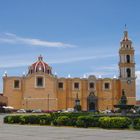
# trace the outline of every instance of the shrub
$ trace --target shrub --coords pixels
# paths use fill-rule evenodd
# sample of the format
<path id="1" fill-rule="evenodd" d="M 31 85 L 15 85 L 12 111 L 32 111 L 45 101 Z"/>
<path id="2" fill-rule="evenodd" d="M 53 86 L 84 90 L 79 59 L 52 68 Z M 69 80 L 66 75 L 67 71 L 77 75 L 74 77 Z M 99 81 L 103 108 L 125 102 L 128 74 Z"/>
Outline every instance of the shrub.
<path id="1" fill-rule="evenodd" d="M 19 123 L 20 121 L 20 115 L 14 115 L 16 116 L 12 116 L 13 122 L 14 123 Z"/>
<path id="2" fill-rule="evenodd" d="M 59 116 L 56 120 L 56 124 L 59 126 L 68 126 L 70 120 L 69 117 L 65 116 Z"/>
<path id="3" fill-rule="evenodd" d="M 20 117 L 20 122 L 18 123 L 23 124 L 28 124 L 28 116 L 22 115 Z"/>
<path id="4" fill-rule="evenodd" d="M 20 118 L 20 124 L 35 124 L 46 125 L 44 124 L 48 125 L 51 124 L 51 116 L 49 115 L 21 115 Z"/>
<path id="5" fill-rule="evenodd" d="M 10 116 L 5 116 L 4 119 L 4 123 L 8 123 L 8 117 Z"/>
<path id="6" fill-rule="evenodd" d="M 15 123 L 19 123 L 20 119 L 20 115 L 17 115 L 13 116 L 8 116 L 4 117 L 4 123 L 12 123 L 10 124 Z"/>
<path id="7" fill-rule="evenodd" d="M 127 128 L 131 125 L 130 124 L 136 129 L 140 129 L 140 118 L 135 118 L 132 124 L 132 119 L 131 119 L 127 117 L 113 117 L 106 116 L 108 117 L 95 116 L 91 116 L 91 114 L 89 113 L 85 113 L 85 112 L 83 113 L 54 113 L 42 115 L 11 115 L 4 117 L 4 123 L 8 123 L 11 124 L 15 123 L 22 124 L 34 124 L 47 125 L 51 125 L 52 122 L 54 124 L 52 125 L 63 126 L 70 126 L 85 127 L 94 127 L 111 128 Z"/>
<path id="8" fill-rule="evenodd" d="M 39 124 L 40 120 L 40 115 L 26 115 L 25 118 L 28 124 Z"/>
<path id="9" fill-rule="evenodd" d="M 77 117 L 72 117 L 70 118 L 69 119 L 69 120 L 67 124 L 69 126 L 76 126 Z"/>
<path id="10" fill-rule="evenodd" d="M 7 119 L 7 123 L 11 124 L 14 123 L 13 118 L 13 116 L 9 116 L 5 119 Z"/>
<path id="11" fill-rule="evenodd" d="M 51 117 L 54 119 L 58 118 L 60 116 L 68 116 L 70 118 L 76 117 L 76 118 L 80 116 L 84 116 L 91 115 L 94 113 L 88 112 L 74 112 L 70 113 L 72 112 L 65 113 L 61 112 L 63 113 L 51 113 Z"/>
<path id="12" fill-rule="evenodd" d="M 46 115 L 18 115 L 8 116 L 4 117 L 4 123 L 11 123 L 12 125 L 12 123 L 27 124 L 37 124 L 46 125 L 44 124 L 50 125 L 51 124 L 51 120 L 52 120 L 50 115 L 48 114 Z"/>
<path id="13" fill-rule="evenodd" d="M 79 116 L 77 120 L 76 125 L 79 127 L 86 127 L 84 128 L 89 127 L 98 127 L 99 125 L 99 120 L 98 122 L 99 118 L 98 117 L 88 116 Z"/>
<path id="14" fill-rule="evenodd" d="M 40 126 L 41 125 L 50 125 L 52 120 L 51 115 L 49 114 L 45 115 L 41 115 L 39 119 Z"/>
<path id="15" fill-rule="evenodd" d="M 134 118 L 133 127 L 136 129 L 140 129 L 140 118 L 136 118 L 135 120 Z"/>
<path id="16" fill-rule="evenodd" d="M 83 116 L 88 115 L 90 114 L 86 112 L 87 113 L 83 112 L 85 113 L 81 112 L 75 112 L 77 113 L 73 112 L 75 113 L 71 112 L 73 113 L 67 112 L 69 113 L 51 113 L 51 114 L 53 125 L 57 125 L 57 124 L 56 120 L 61 116 L 66 116 L 70 119 L 69 120 L 67 124 L 69 126 L 76 126 L 76 122 L 78 117 L 82 115 L 85 115 Z"/>
<path id="17" fill-rule="evenodd" d="M 128 128 L 129 127 L 131 123 L 131 119 L 130 119 L 126 117 L 101 117 L 99 120 L 100 126 L 103 128 Z"/>

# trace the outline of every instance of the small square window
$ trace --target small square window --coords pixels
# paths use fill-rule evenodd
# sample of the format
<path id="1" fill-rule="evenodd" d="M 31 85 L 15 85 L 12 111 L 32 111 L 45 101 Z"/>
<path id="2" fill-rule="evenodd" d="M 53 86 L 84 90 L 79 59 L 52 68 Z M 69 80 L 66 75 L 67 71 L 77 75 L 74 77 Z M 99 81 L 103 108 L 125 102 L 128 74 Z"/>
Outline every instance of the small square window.
<path id="1" fill-rule="evenodd" d="M 75 84 L 74 82 L 74 87 L 75 89 L 79 89 L 79 83 L 77 81 Z"/>
<path id="2" fill-rule="evenodd" d="M 58 85 L 59 88 L 63 89 L 63 82 L 59 82 Z"/>
<path id="3" fill-rule="evenodd" d="M 105 83 L 104 86 L 105 91 L 106 90 L 110 89 L 110 84 L 109 83 Z"/>
<path id="4" fill-rule="evenodd" d="M 37 77 L 36 82 L 36 86 L 39 87 L 43 87 L 44 83 L 44 81 L 43 77 Z"/>
<path id="5" fill-rule="evenodd" d="M 20 81 L 18 80 L 14 80 L 14 88 L 20 88 Z"/>
<path id="6" fill-rule="evenodd" d="M 92 88 L 94 88 L 94 83 L 92 81 L 90 84 L 89 82 L 89 87 Z"/>

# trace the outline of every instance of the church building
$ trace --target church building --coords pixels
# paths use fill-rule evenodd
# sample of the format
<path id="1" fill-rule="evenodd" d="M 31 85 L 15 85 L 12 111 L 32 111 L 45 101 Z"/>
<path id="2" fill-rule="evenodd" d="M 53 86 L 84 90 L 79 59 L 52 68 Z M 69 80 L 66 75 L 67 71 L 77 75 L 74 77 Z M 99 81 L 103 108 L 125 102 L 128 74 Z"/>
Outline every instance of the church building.
<path id="1" fill-rule="evenodd" d="M 123 90 L 124 90 L 128 100 L 128 104 L 136 105 L 136 81 L 135 70 L 134 49 L 131 41 L 128 37 L 128 32 L 124 30 L 124 35 L 122 41 L 120 42 L 119 55 L 119 77 L 109 78 L 98 78 L 94 75 L 90 75 L 89 77 L 85 78 L 70 78 L 72 77 L 64 78 L 60 78 L 56 76 L 56 75 L 52 73 L 52 68 L 44 61 L 42 56 L 39 56 L 36 62 L 29 66 L 28 74 L 20 77 L 18 76 L 8 76 L 6 73 L 3 77 L 3 93 L 8 99 L 8 106 L 12 106 L 16 109 L 38 109 L 51 111 L 54 110 L 59 110 L 71 108 L 74 108 L 77 99 L 78 100 L 82 110 L 85 111 L 100 110 L 104 110 L 108 109 L 113 110 L 115 104 L 118 104 Z"/>

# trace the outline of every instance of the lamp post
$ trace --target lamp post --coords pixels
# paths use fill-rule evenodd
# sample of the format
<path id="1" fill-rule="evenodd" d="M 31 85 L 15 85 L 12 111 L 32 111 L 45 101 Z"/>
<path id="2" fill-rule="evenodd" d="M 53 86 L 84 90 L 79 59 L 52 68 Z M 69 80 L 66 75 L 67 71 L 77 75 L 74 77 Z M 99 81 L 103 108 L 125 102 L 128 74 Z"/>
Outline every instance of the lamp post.
<path id="1" fill-rule="evenodd" d="M 75 104 L 75 108 L 74 106 L 75 111 L 80 111 L 81 109 L 80 101 L 78 97 L 78 92 L 76 95 Z"/>
<path id="2" fill-rule="evenodd" d="M 27 111 L 28 103 L 27 98 L 26 100 L 26 109 Z"/>
<path id="3" fill-rule="evenodd" d="M 49 111 L 49 93 L 48 95 L 48 113 Z"/>

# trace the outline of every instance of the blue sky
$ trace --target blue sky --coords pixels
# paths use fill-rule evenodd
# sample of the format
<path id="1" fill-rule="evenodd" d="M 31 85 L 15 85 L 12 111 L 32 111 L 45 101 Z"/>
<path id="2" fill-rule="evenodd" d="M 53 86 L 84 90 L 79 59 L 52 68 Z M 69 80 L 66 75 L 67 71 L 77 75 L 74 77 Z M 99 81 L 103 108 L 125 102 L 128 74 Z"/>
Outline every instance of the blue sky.
<path id="1" fill-rule="evenodd" d="M 62 76 L 67 77 L 68 73 L 73 77 L 83 77 L 84 74 L 95 74 L 98 78 L 99 74 L 103 77 L 113 77 L 114 75 L 118 75 L 118 63 L 119 59 L 118 54 L 120 40 L 123 38 L 124 25 L 127 24 L 127 28 L 129 32 L 129 36 L 132 40 L 136 55 L 135 58 L 136 63 L 137 85 L 137 99 L 140 99 L 140 69 L 139 60 L 140 54 L 139 50 L 140 42 L 140 15 L 139 17 L 140 10 L 139 6 L 140 2 L 139 0 L 90 0 L 19 0 L 3 0 L 5 1 L 0 0 L 0 71 L 1 79 L 4 72 L 7 71 L 8 75 L 22 75 L 23 71 L 27 72 L 28 66 L 34 62 L 41 53 L 45 61 L 53 67 L 53 72 L 57 72 L 58 76 Z M 2 79 L 0 85 L 2 92 Z"/>

